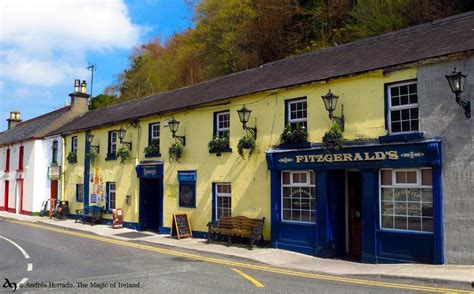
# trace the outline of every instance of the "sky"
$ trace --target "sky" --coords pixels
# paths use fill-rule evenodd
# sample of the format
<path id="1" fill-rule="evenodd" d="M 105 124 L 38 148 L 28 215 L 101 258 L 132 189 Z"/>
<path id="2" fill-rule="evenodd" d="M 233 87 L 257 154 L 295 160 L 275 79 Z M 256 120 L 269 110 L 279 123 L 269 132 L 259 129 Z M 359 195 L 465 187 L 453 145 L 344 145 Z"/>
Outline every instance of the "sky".
<path id="1" fill-rule="evenodd" d="M 6 130 L 10 111 L 20 111 L 22 120 L 30 119 L 62 107 L 70 100 L 68 94 L 72 92 L 74 79 L 86 80 L 90 91 L 91 72 L 85 68 L 90 64 L 95 64 L 93 95 L 101 93 L 103 89 L 116 81 L 116 76 L 128 67 L 132 48 L 158 36 L 164 40 L 173 34 L 192 26 L 192 7 L 183 0 L 8 0 L 0 0 L 0 132 Z"/>

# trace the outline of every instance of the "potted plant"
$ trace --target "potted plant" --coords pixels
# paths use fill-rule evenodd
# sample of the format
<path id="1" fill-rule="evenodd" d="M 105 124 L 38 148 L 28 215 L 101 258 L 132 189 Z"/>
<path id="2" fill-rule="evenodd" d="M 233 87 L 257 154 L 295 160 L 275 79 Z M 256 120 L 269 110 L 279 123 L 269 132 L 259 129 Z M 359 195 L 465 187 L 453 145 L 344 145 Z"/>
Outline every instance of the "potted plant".
<path id="1" fill-rule="evenodd" d="M 147 158 L 148 157 L 159 156 L 159 140 L 155 140 L 157 139 L 151 141 L 150 145 L 144 148 L 144 152 Z"/>
<path id="2" fill-rule="evenodd" d="M 342 147 L 343 133 L 338 123 L 333 123 L 332 127 L 325 133 L 322 139 L 323 148 L 326 149 L 333 149 L 338 150 Z"/>
<path id="3" fill-rule="evenodd" d="M 74 152 L 70 151 L 68 154 L 66 160 L 67 158 L 68 162 L 72 164 L 73 163 L 77 163 L 77 154 Z"/>
<path id="4" fill-rule="evenodd" d="M 216 153 L 218 157 L 219 156 L 221 155 L 221 151 L 222 152 L 229 148 L 229 138 L 227 137 L 220 137 L 214 136 L 212 140 L 208 143 L 209 152 L 212 153 Z"/>
<path id="5" fill-rule="evenodd" d="M 296 127 L 294 127 L 289 124 L 287 124 L 283 132 L 280 137 L 282 143 L 284 144 L 288 144 L 295 145 L 305 143 L 307 142 L 308 133 L 307 130 L 304 125 L 298 123 Z"/>
<path id="6" fill-rule="evenodd" d="M 249 150 L 249 154 L 248 155 L 250 159 L 251 155 L 255 152 L 256 147 L 256 143 L 255 138 L 251 135 L 247 134 L 246 136 L 242 137 L 239 141 L 237 146 L 238 150 L 238 153 L 244 160 L 245 158 L 243 153 L 245 148 Z"/>
<path id="7" fill-rule="evenodd" d="M 93 165 L 95 164 L 95 160 L 96 160 L 98 154 L 97 153 L 95 149 L 96 148 L 91 148 L 89 152 L 89 154 L 90 164 Z"/>
<path id="8" fill-rule="evenodd" d="M 169 157 L 171 162 L 175 161 L 179 162 L 179 160 L 182 156 L 184 149 L 184 148 L 183 144 L 179 141 L 176 141 L 170 146 L 169 151 Z"/>
<path id="9" fill-rule="evenodd" d="M 118 149 L 117 153 L 117 157 L 120 158 L 120 162 L 123 164 L 129 157 L 130 159 L 130 153 L 127 147 L 123 146 L 122 146 Z"/>

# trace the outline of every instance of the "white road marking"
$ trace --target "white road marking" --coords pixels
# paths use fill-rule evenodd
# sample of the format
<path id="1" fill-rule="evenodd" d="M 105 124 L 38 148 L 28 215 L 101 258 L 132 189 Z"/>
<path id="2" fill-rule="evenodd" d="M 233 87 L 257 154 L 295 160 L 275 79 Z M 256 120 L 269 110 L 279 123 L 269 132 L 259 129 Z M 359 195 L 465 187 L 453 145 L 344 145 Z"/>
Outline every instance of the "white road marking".
<path id="1" fill-rule="evenodd" d="M 27 266 L 27 271 L 29 272 L 33 270 L 33 264 L 32 263 L 28 263 Z"/>
<path id="2" fill-rule="evenodd" d="M 9 242 L 20 250 L 20 252 L 24 255 L 25 259 L 29 259 L 30 258 L 26 251 L 23 248 L 13 241 L 3 236 L 0 236 L 0 238 L 1 238 Z"/>

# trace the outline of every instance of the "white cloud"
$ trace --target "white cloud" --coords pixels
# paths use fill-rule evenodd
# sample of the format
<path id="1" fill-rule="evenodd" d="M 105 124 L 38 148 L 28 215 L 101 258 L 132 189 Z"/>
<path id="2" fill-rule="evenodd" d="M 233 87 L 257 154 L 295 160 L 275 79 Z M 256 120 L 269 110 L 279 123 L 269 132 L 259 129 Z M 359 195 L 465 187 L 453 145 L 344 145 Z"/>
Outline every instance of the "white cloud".
<path id="1" fill-rule="evenodd" d="M 28 85 L 39 85 L 47 87 L 67 82 L 76 77 L 84 78 L 88 75 L 84 68 L 86 64 L 85 56 L 89 52 L 105 52 L 116 49 L 129 49 L 138 42 L 142 28 L 132 23 L 127 8 L 123 0 L 105 0 L 101 1 L 87 0 L 45 0 L 41 1 L 29 0 L 1 0 L 0 5 L 0 79 L 6 79 Z"/>

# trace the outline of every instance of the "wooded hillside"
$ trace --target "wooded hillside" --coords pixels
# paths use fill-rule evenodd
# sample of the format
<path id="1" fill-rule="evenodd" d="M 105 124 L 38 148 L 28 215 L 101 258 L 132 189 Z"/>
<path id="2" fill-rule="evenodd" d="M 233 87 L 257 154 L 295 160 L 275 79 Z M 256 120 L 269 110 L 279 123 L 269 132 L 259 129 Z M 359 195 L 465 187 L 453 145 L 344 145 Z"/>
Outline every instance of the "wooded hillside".
<path id="1" fill-rule="evenodd" d="M 174 89 L 259 66 L 259 65 L 292 56 L 392 31 L 460 13 L 474 9 L 474 1 L 466 0 L 230 0 L 211 0 L 191 1 L 186 1 L 194 7 L 194 27 L 182 32 L 177 33 L 167 40 L 156 38 L 134 50 L 130 58 L 131 66 L 118 76 L 117 82 L 106 89 L 105 93 L 95 97 L 90 105 L 93 109 Z"/>

